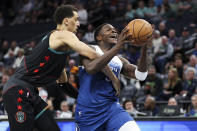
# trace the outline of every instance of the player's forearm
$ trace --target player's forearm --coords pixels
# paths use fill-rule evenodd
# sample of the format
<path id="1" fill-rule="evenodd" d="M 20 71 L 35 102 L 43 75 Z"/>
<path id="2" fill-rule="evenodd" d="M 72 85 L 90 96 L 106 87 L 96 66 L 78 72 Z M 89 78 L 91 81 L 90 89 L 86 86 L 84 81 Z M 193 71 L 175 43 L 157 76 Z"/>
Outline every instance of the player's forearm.
<path id="1" fill-rule="evenodd" d="M 108 51 L 103 55 L 97 58 L 88 64 L 86 68 L 91 72 L 91 74 L 97 73 L 99 71 L 106 66 L 109 62 L 118 52 L 120 47 L 118 46 L 113 47 L 111 50 Z"/>
<path id="2" fill-rule="evenodd" d="M 141 55 L 139 61 L 138 68 L 137 66 L 138 71 L 143 72 L 147 72 L 147 65 L 148 67 L 147 62 L 148 64 L 147 59 L 147 45 L 146 45 L 142 47 L 141 51 Z"/>
<path id="3" fill-rule="evenodd" d="M 69 83 L 67 82 L 65 83 L 58 83 L 58 85 L 65 94 L 69 95 L 69 96 L 74 98 L 77 99 L 78 94 L 78 90 Z"/>
<path id="4" fill-rule="evenodd" d="M 112 81 L 116 81 L 114 80 L 118 79 L 112 71 L 109 66 L 105 66 L 101 71 Z"/>
<path id="5" fill-rule="evenodd" d="M 79 42 L 83 44 L 81 45 L 80 46 L 78 51 L 77 51 L 79 54 L 88 58 L 91 60 L 93 60 L 101 56 L 93 49 L 87 45 L 85 43 Z"/>
<path id="6" fill-rule="evenodd" d="M 65 68 L 62 72 L 60 77 L 58 78 L 57 83 L 66 83 L 68 80 L 66 71 Z"/>

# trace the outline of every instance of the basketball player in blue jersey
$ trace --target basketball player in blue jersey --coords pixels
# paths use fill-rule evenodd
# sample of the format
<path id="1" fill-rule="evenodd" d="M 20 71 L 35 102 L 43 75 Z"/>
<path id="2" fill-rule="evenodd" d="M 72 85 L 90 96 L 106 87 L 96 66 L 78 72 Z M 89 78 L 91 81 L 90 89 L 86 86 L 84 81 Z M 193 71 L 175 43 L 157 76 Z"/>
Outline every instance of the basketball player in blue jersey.
<path id="1" fill-rule="evenodd" d="M 118 98 L 115 94 L 115 91 L 110 80 L 101 72 L 97 69 L 97 65 L 101 64 L 109 59 L 107 58 L 91 60 L 82 56 L 82 62 L 84 66 L 80 69 L 79 74 L 80 85 L 78 98 L 77 99 L 77 104 L 75 116 L 77 125 L 79 131 L 140 131 L 140 130 L 136 123 L 130 115 L 122 108 L 118 102 Z M 147 49 L 146 45 L 141 48 L 141 56 L 139 62 L 138 67 L 129 63 L 127 60 L 121 57 L 115 56 L 112 59 L 108 64 L 116 76 L 119 77 L 120 73 L 127 77 L 137 79 L 141 81 L 145 80 L 147 76 L 147 61 L 146 59 Z M 102 55 L 109 50 L 116 44 L 116 45 L 120 43 L 124 40 L 124 35 L 120 34 L 117 40 L 117 33 L 115 29 L 112 25 L 108 24 L 104 24 L 100 26 L 95 30 L 95 39 L 98 45 L 92 47 L 101 55 Z"/>
<path id="2" fill-rule="evenodd" d="M 70 49 L 74 50 L 80 54 L 92 60 L 99 57 L 98 53 L 94 50 L 78 39 L 75 34 L 79 25 L 77 9 L 70 5 L 63 5 L 58 7 L 54 14 L 54 20 L 57 24 L 57 28 L 46 35 L 34 49 L 27 55 L 23 59 L 20 66 L 16 71 L 14 75 L 10 77 L 9 81 L 4 85 L 3 92 L 3 98 L 4 106 L 8 114 L 8 118 L 10 126 L 11 131 L 32 131 L 35 126 L 39 131 L 58 131 L 60 130 L 57 124 L 49 112 L 47 104 L 39 96 L 37 87 L 44 86 L 48 84 L 57 80 L 60 76 L 65 66 L 66 62 L 66 58 Z M 116 86 L 117 78 L 112 75 L 110 76 L 110 73 L 113 74 L 108 66 L 103 69 L 106 70 L 106 75 L 112 79 L 110 80 L 115 80 L 114 86 Z M 106 54 L 112 57 L 113 54 L 118 53 L 112 49 Z M 101 64 L 100 63 L 99 68 L 109 62 L 109 61 L 105 63 Z M 68 85 L 64 83 L 60 86 L 64 87 Z M 102 57 L 107 57 L 103 55 Z"/>

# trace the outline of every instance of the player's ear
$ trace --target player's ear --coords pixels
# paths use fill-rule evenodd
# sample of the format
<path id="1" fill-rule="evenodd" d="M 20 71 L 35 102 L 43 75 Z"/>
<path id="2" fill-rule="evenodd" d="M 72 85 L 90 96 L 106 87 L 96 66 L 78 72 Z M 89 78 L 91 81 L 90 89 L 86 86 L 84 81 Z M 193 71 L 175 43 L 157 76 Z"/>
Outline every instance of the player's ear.
<path id="1" fill-rule="evenodd" d="M 62 23 L 66 25 L 67 26 L 69 21 L 68 18 L 64 18 Z"/>
<path id="2" fill-rule="evenodd" d="M 97 35 L 96 37 L 97 41 L 101 41 L 102 40 L 102 36 L 101 35 Z"/>

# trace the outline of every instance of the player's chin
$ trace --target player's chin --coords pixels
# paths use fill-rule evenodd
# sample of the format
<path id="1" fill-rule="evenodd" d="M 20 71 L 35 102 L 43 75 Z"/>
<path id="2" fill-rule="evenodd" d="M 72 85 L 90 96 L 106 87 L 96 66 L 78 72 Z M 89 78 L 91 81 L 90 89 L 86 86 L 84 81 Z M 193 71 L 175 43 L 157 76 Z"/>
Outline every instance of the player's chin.
<path id="1" fill-rule="evenodd" d="M 109 39 L 108 42 L 109 43 L 113 44 L 117 44 L 117 39 Z"/>
<path id="2" fill-rule="evenodd" d="M 78 28 L 74 29 L 73 33 L 76 34 L 77 33 L 77 29 Z"/>

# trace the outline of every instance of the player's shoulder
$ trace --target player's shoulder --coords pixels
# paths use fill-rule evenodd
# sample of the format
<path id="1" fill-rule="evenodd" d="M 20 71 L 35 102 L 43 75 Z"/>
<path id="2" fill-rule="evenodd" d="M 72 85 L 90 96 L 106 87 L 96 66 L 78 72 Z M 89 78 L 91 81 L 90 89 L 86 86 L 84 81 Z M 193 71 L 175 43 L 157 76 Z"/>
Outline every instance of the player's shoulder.
<path id="1" fill-rule="evenodd" d="M 55 30 L 51 35 L 55 38 L 61 39 L 62 38 L 72 38 L 77 36 L 72 32 L 65 30 Z"/>

